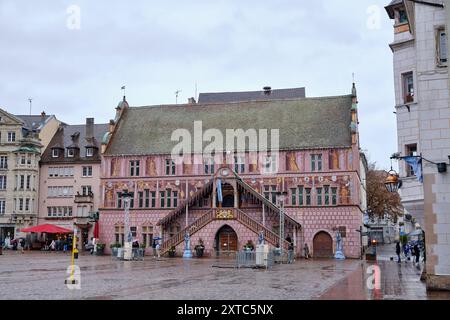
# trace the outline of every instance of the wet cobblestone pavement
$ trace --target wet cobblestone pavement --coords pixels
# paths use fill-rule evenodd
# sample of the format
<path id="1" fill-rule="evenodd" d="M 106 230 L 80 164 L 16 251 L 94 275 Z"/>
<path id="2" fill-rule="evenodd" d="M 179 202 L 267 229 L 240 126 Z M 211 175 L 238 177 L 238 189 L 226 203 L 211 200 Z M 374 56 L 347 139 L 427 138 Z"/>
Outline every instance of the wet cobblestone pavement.
<path id="1" fill-rule="evenodd" d="M 450 299 L 450 294 L 427 296 L 424 285 L 419 279 L 420 271 L 414 270 L 414 266 L 403 264 L 399 267 L 395 262 L 380 262 L 382 276 L 386 272 L 387 277 L 382 279 L 382 289 L 378 292 L 365 290 L 366 264 L 358 260 L 337 261 L 333 260 L 300 260 L 290 265 L 276 265 L 270 270 L 216 268 L 212 265 L 231 265 L 233 260 L 198 259 L 162 258 L 158 261 L 148 256 L 145 261 L 115 261 L 109 256 L 102 257 L 83 255 L 76 262 L 81 270 L 81 290 L 69 290 L 63 282 L 68 276 L 66 270 L 70 262 L 70 254 L 56 253 L 28 252 L 24 254 L 8 251 L 0 257 L 0 299 L 18 299 L 22 300 L 39 299 L 178 299 L 186 300 L 193 299 L 207 300 L 212 299 L 226 300 L 245 299 L 253 300 L 266 299 L 270 300 L 307 299 L 424 299 L 429 298 Z"/>

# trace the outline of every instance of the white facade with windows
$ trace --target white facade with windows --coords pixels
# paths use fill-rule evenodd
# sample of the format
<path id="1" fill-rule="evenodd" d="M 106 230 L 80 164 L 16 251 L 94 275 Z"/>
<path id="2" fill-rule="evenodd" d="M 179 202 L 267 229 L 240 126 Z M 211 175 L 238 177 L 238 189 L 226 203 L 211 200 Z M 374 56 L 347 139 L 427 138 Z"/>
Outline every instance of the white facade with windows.
<path id="1" fill-rule="evenodd" d="M 395 106 L 397 117 L 398 150 L 402 156 L 418 155 L 435 163 L 449 163 L 450 149 L 450 118 L 448 60 L 448 20 L 445 7 L 449 5 L 449 1 L 435 0 L 416 2 L 405 0 L 393 0 L 386 8 L 390 18 L 394 20 L 394 42 L 389 45 L 393 51 L 395 90 Z M 450 195 L 450 173 L 439 173 L 436 164 L 422 161 L 424 181 L 420 183 L 411 169 L 404 161 L 400 161 L 400 174 L 403 184 L 400 192 L 405 208 L 425 231 L 427 251 L 427 286 L 431 288 L 450 289 L 450 222 L 448 214 L 448 207 Z M 400 21 L 399 16 L 406 14 L 406 20 Z"/>

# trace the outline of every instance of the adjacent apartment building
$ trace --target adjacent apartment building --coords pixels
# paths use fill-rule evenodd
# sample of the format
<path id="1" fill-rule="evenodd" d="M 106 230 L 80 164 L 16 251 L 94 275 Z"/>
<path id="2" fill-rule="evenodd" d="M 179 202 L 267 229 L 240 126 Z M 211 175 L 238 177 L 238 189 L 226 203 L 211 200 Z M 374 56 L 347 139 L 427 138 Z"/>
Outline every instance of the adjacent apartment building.
<path id="1" fill-rule="evenodd" d="M 102 137 L 108 130 L 108 124 L 94 124 L 94 118 L 86 118 L 86 124 L 80 125 L 71 125 L 61 124 L 42 155 L 40 166 L 40 179 L 39 224 L 48 223 L 78 231 L 79 237 L 79 249 L 93 234 L 94 218 L 99 206 L 100 196 L 100 169 L 101 161 L 100 146 Z"/>
<path id="2" fill-rule="evenodd" d="M 205 246 L 205 255 L 219 255 L 243 249 L 247 242 L 258 243 L 258 233 L 263 232 L 267 243 L 274 247 L 279 244 L 287 249 L 288 239 L 294 242 L 297 254 L 301 255 L 303 245 L 308 244 L 314 257 L 332 257 L 336 248 L 336 233 L 341 231 L 344 252 L 348 257 L 359 258 L 361 253 L 361 237 L 360 230 L 365 203 L 362 192 L 361 165 L 359 144 L 356 89 L 354 85 L 350 94 L 332 97 L 304 98 L 304 92 L 273 91 L 268 87 L 258 93 L 246 92 L 234 97 L 232 93 L 202 95 L 197 104 L 191 97 L 188 104 L 130 107 L 125 98 L 116 109 L 116 118 L 110 122 L 110 130 L 103 141 L 103 152 L 101 179 L 100 240 L 105 243 L 124 242 L 125 228 L 123 191 L 131 192 L 132 196 L 129 220 L 132 236 L 147 246 L 151 246 L 153 237 L 161 238 L 163 255 L 173 246 L 180 255 L 184 247 L 183 239 L 186 232 L 190 233 L 192 248 L 202 240 Z M 279 128 L 279 149 L 267 152 L 249 145 L 229 149 L 222 144 L 210 154 L 205 149 L 213 133 L 226 136 L 226 129 L 239 130 L 251 135 L 251 131 L 268 130 L 268 137 L 260 136 L 258 141 L 267 141 L 267 148 L 271 147 L 271 130 Z M 171 153 L 178 141 L 171 135 L 181 128 L 186 136 L 200 143 L 200 149 L 194 146 L 185 156 L 182 162 L 176 162 Z M 287 197 L 283 203 L 285 210 L 280 219 L 280 204 L 277 200 L 277 192 L 287 192 Z M 280 244 L 280 229 L 285 231 Z"/>
<path id="3" fill-rule="evenodd" d="M 46 115 L 43 111 L 42 115 L 13 115 L 0 108 L 0 243 L 8 236 L 12 238 L 17 236 L 21 228 L 37 224 L 39 191 L 39 161 L 41 157 L 41 150 L 46 147 L 56 130 L 60 122 L 52 115 Z"/>
<path id="4" fill-rule="evenodd" d="M 400 174 L 403 184 L 400 192 L 406 212 L 412 215 L 425 231 L 427 258 L 426 268 L 427 276 L 427 287 L 431 289 L 450 289 L 450 215 L 449 211 L 450 195 L 450 175 L 447 164 L 450 154 L 450 121 L 448 55 L 448 18 L 443 0 L 412 1 L 406 0 L 393 0 L 386 8 L 388 15 L 394 22 L 394 41 L 390 44 L 393 54 L 393 61 L 395 92 L 395 106 L 397 117 L 398 149 L 402 156 L 422 156 L 423 183 L 419 182 L 413 169 L 400 160 Z M 441 164 L 439 170 L 437 163 Z"/>

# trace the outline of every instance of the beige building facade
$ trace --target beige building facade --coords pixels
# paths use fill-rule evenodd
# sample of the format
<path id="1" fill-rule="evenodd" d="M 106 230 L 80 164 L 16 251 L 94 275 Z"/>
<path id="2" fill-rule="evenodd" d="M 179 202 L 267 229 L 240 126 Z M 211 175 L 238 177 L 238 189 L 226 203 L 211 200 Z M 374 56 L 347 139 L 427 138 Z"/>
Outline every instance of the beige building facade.
<path id="1" fill-rule="evenodd" d="M 13 115 L 0 108 L 0 238 L 1 244 L 8 235 L 11 239 L 18 236 L 23 236 L 20 232 L 21 228 L 37 224 L 39 193 L 39 162 L 42 149 L 54 133 L 59 122 L 54 116 L 47 116 L 44 112 L 40 115 L 20 116 Z"/>

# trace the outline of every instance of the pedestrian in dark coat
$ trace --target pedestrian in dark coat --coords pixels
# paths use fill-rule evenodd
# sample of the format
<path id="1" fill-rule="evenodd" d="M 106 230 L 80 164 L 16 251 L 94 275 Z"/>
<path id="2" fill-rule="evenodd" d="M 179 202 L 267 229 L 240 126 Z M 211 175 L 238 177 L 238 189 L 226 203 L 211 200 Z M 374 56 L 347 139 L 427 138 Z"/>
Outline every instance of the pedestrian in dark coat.
<path id="1" fill-rule="evenodd" d="M 417 244 L 414 247 L 415 260 L 416 264 L 420 263 L 419 262 L 420 256 L 420 250 Z"/>
<path id="2" fill-rule="evenodd" d="M 400 257 L 401 249 L 400 244 L 398 241 L 396 244 L 396 252 L 398 259 L 398 263 L 401 263 L 401 259 Z"/>

